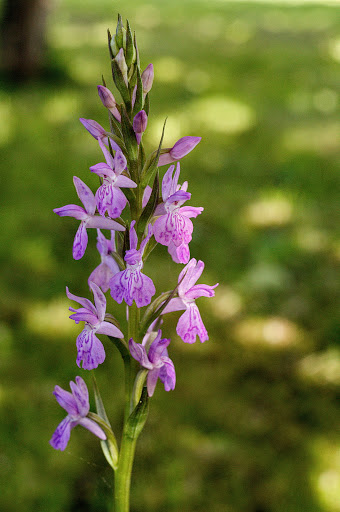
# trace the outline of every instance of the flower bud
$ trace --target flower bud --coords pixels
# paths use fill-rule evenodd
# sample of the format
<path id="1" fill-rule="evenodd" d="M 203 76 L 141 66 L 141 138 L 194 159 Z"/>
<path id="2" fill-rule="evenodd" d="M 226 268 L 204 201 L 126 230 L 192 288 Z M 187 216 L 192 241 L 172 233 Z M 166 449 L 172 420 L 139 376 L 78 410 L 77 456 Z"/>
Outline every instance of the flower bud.
<path id="1" fill-rule="evenodd" d="M 142 73 L 141 77 L 143 86 L 143 92 L 146 94 L 151 90 L 153 82 L 154 76 L 154 71 L 153 64 L 149 64 L 146 68 Z"/>
<path id="2" fill-rule="evenodd" d="M 197 144 L 201 141 L 201 137 L 185 136 L 177 141 L 173 147 L 165 153 L 161 154 L 159 158 L 158 166 L 169 164 L 181 159 L 194 149 Z"/>
<path id="3" fill-rule="evenodd" d="M 142 135 L 142 133 L 146 130 L 147 124 L 148 119 L 145 111 L 143 110 L 142 110 L 138 112 L 134 118 L 133 123 L 133 129 L 136 135 L 137 143 L 140 144 Z"/>
<path id="4" fill-rule="evenodd" d="M 111 112 L 114 116 L 119 122 L 121 121 L 121 117 L 119 112 L 117 108 L 117 105 L 115 99 L 113 95 L 109 89 L 101 85 L 97 85 L 99 96 L 104 106 L 105 107 L 111 111 Z"/>
<path id="5" fill-rule="evenodd" d="M 105 131 L 104 128 L 95 121 L 90 119 L 80 118 L 80 121 L 86 129 L 95 139 L 99 140 L 103 140 L 107 136 Z"/>
<path id="6" fill-rule="evenodd" d="M 115 60 L 122 74 L 126 86 L 128 86 L 128 81 L 127 74 L 128 70 L 127 65 L 125 59 L 124 52 L 123 48 L 120 48 L 120 49 L 114 60 Z"/>

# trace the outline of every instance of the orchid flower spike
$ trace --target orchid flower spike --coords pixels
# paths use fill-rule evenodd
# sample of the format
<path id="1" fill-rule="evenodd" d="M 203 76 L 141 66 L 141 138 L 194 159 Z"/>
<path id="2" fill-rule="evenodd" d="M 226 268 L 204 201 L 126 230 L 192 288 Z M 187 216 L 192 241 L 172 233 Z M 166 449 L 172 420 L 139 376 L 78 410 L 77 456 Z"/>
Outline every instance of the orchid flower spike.
<path id="1" fill-rule="evenodd" d="M 102 150 L 106 160 L 106 163 L 102 162 L 90 167 L 90 170 L 103 178 L 103 183 L 98 189 L 95 196 L 97 207 L 100 215 L 105 216 L 106 210 L 111 218 L 116 218 L 120 216 L 127 203 L 126 197 L 120 188 L 135 188 L 137 187 L 136 183 L 126 176 L 122 175 L 122 173 L 126 167 L 127 163 L 126 159 L 120 149 L 117 150 L 114 159 L 105 146 L 103 142 L 99 140 L 99 144 Z"/>
<path id="2" fill-rule="evenodd" d="M 161 166 L 172 163 L 181 159 L 194 149 L 199 142 L 201 141 L 201 137 L 185 136 L 177 141 L 174 146 L 165 153 L 161 154 L 158 162 L 158 166 Z"/>
<path id="3" fill-rule="evenodd" d="M 152 333 L 147 333 L 143 340 L 142 344 L 135 343 L 132 337 L 129 341 L 129 347 L 132 357 L 139 362 L 141 366 L 149 370 L 147 377 L 147 390 L 150 398 L 154 393 L 158 378 L 163 382 L 165 390 L 168 391 L 175 389 L 176 379 L 176 375 L 173 361 L 168 356 L 167 348 L 170 343 L 170 339 L 161 338 L 162 334 L 162 330 L 159 330 L 156 338 L 151 344 L 147 354 L 145 347 L 149 337 Z"/>
<path id="4" fill-rule="evenodd" d="M 73 246 L 73 257 L 76 261 L 82 258 L 86 249 L 88 241 L 87 228 L 91 228 L 108 229 L 118 231 L 124 231 L 125 229 L 122 225 L 113 220 L 97 215 L 95 215 L 96 205 L 95 197 L 89 187 L 77 177 L 75 175 L 73 179 L 78 197 L 82 201 L 84 208 L 77 205 L 71 204 L 52 210 L 61 217 L 66 216 L 73 217 L 81 221 L 75 236 Z"/>
<path id="5" fill-rule="evenodd" d="M 60 386 L 56 385 L 53 393 L 59 405 L 65 409 L 68 414 L 58 426 L 53 435 L 50 441 L 51 446 L 55 449 L 63 451 L 66 447 L 70 438 L 71 431 L 75 426 L 80 425 L 86 428 L 100 439 L 105 441 L 106 435 L 96 422 L 88 418 L 87 417 L 90 408 L 89 403 L 89 394 L 86 384 L 82 378 L 78 376 L 75 379 L 76 382 L 71 381 L 70 386 L 72 393 L 64 390 Z"/>
<path id="6" fill-rule="evenodd" d="M 138 308 L 148 305 L 151 301 L 151 297 L 157 292 L 151 279 L 141 272 L 143 265 L 143 254 L 146 246 L 152 235 L 152 227 L 150 223 L 148 226 L 148 234 L 141 242 L 139 250 L 137 250 L 137 244 L 138 240 L 135 228 L 135 221 L 132 221 L 130 228 L 130 249 L 126 251 L 124 259 L 126 263 L 126 269 L 114 275 L 110 281 L 111 296 L 120 304 L 123 300 L 131 307 L 134 299 Z"/>
<path id="7" fill-rule="evenodd" d="M 116 326 L 109 322 L 105 321 L 106 305 L 106 300 L 105 296 L 98 286 L 94 283 L 90 283 L 90 287 L 93 293 L 95 305 L 86 298 L 76 296 L 69 292 L 68 288 L 66 288 L 67 297 L 72 300 L 79 303 L 82 307 L 77 310 L 71 307 L 69 309 L 73 314 L 69 317 L 78 324 L 81 320 L 85 322 L 85 326 L 83 330 L 77 337 L 76 344 L 78 353 L 76 362 L 79 367 L 81 362 L 83 363 L 83 368 L 89 370 L 97 368 L 105 359 L 105 351 L 101 341 L 97 338 L 96 333 L 110 336 L 118 338 L 124 338 L 123 334 Z"/>
<path id="8" fill-rule="evenodd" d="M 183 206 L 184 203 L 191 198 L 191 194 L 187 192 L 188 183 L 186 182 L 181 186 L 178 185 L 178 181 L 180 172 L 180 164 L 177 163 L 176 172 L 173 164 L 165 174 L 162 181 L 162 194 L 163 202 L 156 208 L 155 215 L 161 215 L 156 220 L 153 227 L 154 235 L 157 242 L 168 247 L 168 251 L 176 263 L 188 263 L 190 257 L 190 253 L 188 245 L 192 238 L 193 224 L 189 217 L 196 217 L 203 211 L 202 207 Z"/>
<path id="9" fill-rule="evenodd" d="M 177 326 L 176 331 L 185 343 L 195 343 L 197 334 L 202 342 L 208 340 L 208 334 L 203 322 L 198 308 L 194 300 L 201 296 L 212 297 L 215 295 L 214 288 L 218 287 L 218 283 L 213 286 L 202 284 L 195 285 L 196 281 L 200 278 L 204 268 L 203 261 L 197 261 L 193 257 L 180 273 L 178 280 L 178 297 L 171 299 L 161 314 L 165 314 L 174 311 L 185 310 L 184 314 L 180 317 Z"/>

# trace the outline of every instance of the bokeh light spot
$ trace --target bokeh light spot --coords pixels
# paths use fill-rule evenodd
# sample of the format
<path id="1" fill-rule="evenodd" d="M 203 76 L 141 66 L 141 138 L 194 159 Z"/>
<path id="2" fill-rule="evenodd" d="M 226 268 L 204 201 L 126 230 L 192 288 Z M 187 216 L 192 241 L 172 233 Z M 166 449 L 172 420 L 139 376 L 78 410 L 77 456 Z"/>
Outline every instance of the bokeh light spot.
<path id="1" fill-rule="evenodd" d="M 274 193 L 252 203 L 248 206 L 245 214 L 246 222 L 250 225 L 257 227 L 272 227 L 285 225 L 292 220 L 293 210 L 293 206 L 290 200 L 285 196 Z"/>
<path id="2" fill-rule="evenodd" d="M 234 337 L 239 343 L 251 346 L 278 348 L 286 348 L 300 343 L 302 339 L 302 331 L 296 324 L 285 318 L 279 317 L 249 317 L 236 324 L 234 331 Z"/>
<path id="3" fill-rule="evenodd" d="M 76 326 L 69 318 L 69 302 L 65 297 L 55 299 L 49 303 L 43 302 L 32 302 L 28 305 L 24 316 L 27 329 L 36 334 L 46 336 L 57 338 L 74 333 L 74 334 L 79 333 L 79 326 Z"/>

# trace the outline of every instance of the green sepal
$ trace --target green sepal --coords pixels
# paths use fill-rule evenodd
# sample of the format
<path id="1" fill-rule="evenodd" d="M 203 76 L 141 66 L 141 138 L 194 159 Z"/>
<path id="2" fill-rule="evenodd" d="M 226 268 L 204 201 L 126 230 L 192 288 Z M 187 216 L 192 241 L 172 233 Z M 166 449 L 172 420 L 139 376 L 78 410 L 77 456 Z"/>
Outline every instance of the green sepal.
<path id="1" fill-rule="evenodd" d="M 157 171 L 159 157 L 161 153 L 161 149 L 164 136 L 167 118 L 166 118 L 163 125 L 162 133 L 158 149 L 156 153 L 149 157 L 144 166 L 141 175 L 141 184 L 144 189 L 152 179 Z"/>
<path id="2" fill-rule="evenodd" d="M 142 140 L 139 146 L 138 161 L 138 168 L 141 169 L 144 167 L 145 161 L 145 152 L 143 143 Z"/>
<path id="3" fill-rule="evenodd" d="M 135 116 L 139 111 L 143 109 L 143 102 L 144 104 L 143 95 L 143 86 L 140 71 L 138 67 L 137 68 L 137 82 L 136 97 L 132 115 Z"/>
<path id="4" fill-rule="evenodd" d="M 115 42 L 116 40 L 116 45 L 120 48 L 124 48 L 124 38 L 126 41 L 126 32 L 122 22 L 122 18 L 120 14 L 118 14 L 118 20 L 116 30 L 116 36 Z"/>
<path id="5" fill-rule="evenodd" d="M 110 110 L 109 111 L 109 119 L 111 132 L 116 136 L 121 139 L 123 144 L 123 137 L 120 124 L 114 116 Z M 116 140 L 117 144 L 119 143 Z"/>
<path id="6" fill-rule="evenodd" d="M 157 171 L 155 177 L 151 194 L 148 202 L 142 212 L 138 225 L 137 233 L 138 237 L 143 234 L 146 227 L 153 215 L 159 199 L 159 174 Z"/>
<path id="7" fill-rule="evenodd" d="M 152 237 L 149 241 L 144 251 L 143 260 L 145 262 L 150 254 L 153 250 L 158 244 L 158 243 L 154 237 Z"/>
<path id="8" fill-rule="evenodd" d="M 136 53 L 133 41 L 133 37 L 128 19 L 126 22 L 127 27 L 126 30 L 126 47 L 125 58 L 128 68 L 130 68 L 130 67 L 135 60 L 136 56 Z"/>
<path id="9" fill-rule="evenodd" d="M 114 55 L 112 50 L 111 45 L 112 36 L 110 31 L 108 28 L 107 32 L 108 36 L 108 46 L 111 60 L 114 59 Z"/>
<path id="10" fill-rule="evenodd" d="M 92 372 L 94 393 L 96 406 L 97 414 L 89 412 L 88 417 L 96 422 L 103 430 L 106 435 L 107 439 L 105 440 L 100 440 L 102 450 L 106 459 L 113 469 L 117 469 L 118 465 L 118 460 L 119 456 L 118 445 L 108 418 L 105 409 L 95 378 Z"/>
<path id="11" fill-rule="evenodd" d="M 144 387 L 139 401 L 135 408 L 130 415 L 126 423 L 124 431 L 124 435 L 132 439 L 137 439 L 143 428 L 145 424 L 147 418 L 148 412 L 148 398 L 147 389 L 148 388 Z"/>
<path id="12" fill-rule="evenodd" d="M 143 368 L 138 372 L 138 373 L 135 380 L 132 395 L 132 404 L 133 410 L 139 402 L 139 401 L 141 397 L 146 377 L 147 377 L 148 371 L 147 369 Z"/>
<path id="13" fill-rule="evenodd" d="M 130 97 L 129 90 L 125 82 L 123 74 L 118 64 L 114 58 L 112 61 L 111 59 L 112 72 L 112 76 L 115 84 L 117 88 L 120 93 L 123 100 L 125 104 L 127 109 L 130 110 L 131 108 L 131 102 Z"/>
<path id="14" fill-rule="evenodd" d="M 126 157 L 127 154 L 127 150 L 124 143 L 123 139 L 119 137 L 113 133 L 109 132 L 105 132 L 105 134 L 108 138 L 113 140 L 118 145 Z"/>
<path id="15" fill-rule="evenodd" d="M 121 114 L 121 119 L 122 131 L 125 145 L 129 159 L 131 164 L 131 160 L 137 162 L 138 149 L 136 137 L 132 124 L 128 116 L 126 109 L 122 105 Z M 131 175 L 132 180 L 137 178 L 135 176 Z M 131 171 L 131 165 L 130 166 L 130 173 Z"/>
<path id="16" fill-rule="evenodd" d="M 144 100 L 144 111 L 146 112 L 147 116 L 149 116 L 150 102 L 149 97 L 149 93 L 147 93 Z"/>

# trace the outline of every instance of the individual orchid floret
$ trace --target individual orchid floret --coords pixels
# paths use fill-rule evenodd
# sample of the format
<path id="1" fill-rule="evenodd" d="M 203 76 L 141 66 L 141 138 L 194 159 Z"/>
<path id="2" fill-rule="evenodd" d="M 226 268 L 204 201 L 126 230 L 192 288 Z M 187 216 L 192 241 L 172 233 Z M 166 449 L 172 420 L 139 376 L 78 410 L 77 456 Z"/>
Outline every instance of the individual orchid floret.
<path id="1" fill-rule="evenodd" d="M 99 96 L 104 106 L 105 107 L 109 110 L 118 121 L 121 122 L 121 116 L 119 111 L 117 107 L 117 104 L 113 95 L 111 91 L 107 88 L 101 85 L 97 86 Z"/>
<path id="2" fill-rule="evenodd" d="M 180 171 L 180 164 L 178 163 L 175 170 L 175 165 L 171 166 L 165 174 L 162 181 L 162 194 L 163 202 L 156 208 L 155 215 L 161 215 L 156 220 L 153 227 L 155 239 L 159 243 L 168 247 L 168 251 L 176 263 L 188 263 L 190 256 L 188 245 L 192 238 L 193 224 L 189 217 L 196 217 L 203 211 L 203 207 L 182 206 L 192 196 L 187 191 L 188 182 L 185 182 L 182 186 L 178 186 L 178 182 Z"/>
<path id="3" fill-rule="evenodd" d="M 79 303 L 82 307 L 77 310 L 70 307 L 69 310 L 74 313 L 69 317 L 78 324 L 81 320 L 85 322 L 85 326 L 83 330 L 77 337 L 76 344 L 78 352 L 76 362 L 79 367 L 81 362 L 84 369 L 91 370 L 97 368 L 105 359 L 105 351 L 101 341 L 97 338 L 96 333 L 110 336 L 118 338 L 123 338 L 123 334 L 116 326 L 109 322 L 105 321 L 106 305 L 106 300 L 105 296 L 98 286 L 94 283 L 90 283 L 90 287 L 93 293 L 95 305 L 86 298 L 79 297 L 74 295 L 66 288 L 66 293 L 68 298 Z"/>
<path id="4" fill-rule="evenodd" d="M 59 405 L 65 409 L 68 414 L 58 426 L 53 435 L 50 441 L 51 446 L 55 449 L 63 451 L 66 447 L 70 438 L 71 431 L 75 426 L 80 425 L 86 428 L 100 439 L 102 440 L 106 440 L 106 435 L 96 422 L 87 417 L 90 408 L 89 403 L 89 394 L 86 384 L 82 378 L 77 375 L 75 382 L 71 381 L 70 386 L 72 393 L 64 390 L 60 386 L 56 385 L 53 393 Z"/>
<path id="5" fill-rule="evenodd" d="M 150 92 L 151 88 L 152 88 L 154 77 L 154 68 L 152 63 L 150 63 L 145 69 L 142 73 L 141 77 L 143 88 L 143 92 L 145 95 Z"/>
<path id="6" fill-rule="evenodd" d="M 177 326 L 176 331 L 185 343 L 195 343 L 197 334 L 202 342 L 208 340 L 208 334 L 204 325 L 198 308 L 194 300 L 201 296 L 212 297 L 215 295 L 214 288 L 218 287 L 218 283 L 213 286 L 202 284 L 195 284 L 202 274 L 204 267 L 203 261 L 197 261 L 193 257 L 180 273 L 178 281 L 178 297 L 171 299 L 161 314 L 165 314 L 174 311 L 185 310 L 184 314 L 180 317 Z"/>
<path id="7" fill-rule="evenodd" d="M 106 145 L 108 145 L 108 135 L 107 133 L 101 125 L 95 121 L 90 119 L 80 118 L 80 121 L 86 129 L 96 140 L 101 141 Z M 119 146 L 117 144 L 114 140 L 110 138 L 110 142 L 112 147 L 114 151 L 120 150 Z"/>
<path id="8" fill-rule="evenodd" d="M 97 286 L 101 288 L 104 293 L 109 289 L 109 282 L 112 277 L 119 271 L 119 267 L 115 259 L 111 256 L 112 252 L 116 252 L 115 239 L 115 233 L 113 230 L 111 233 L 111 240 L 106 239 L 99 229 L 97 231 L 97 248 L 99 253 L 101 257 L 101 262 L 93 271 L 89 277 L 88 282 L 90 287 L 91 282 L 95 283 Z"/>
<path id="9" fill-rule="evenodd" d="M 158 167 L 172 163 L 181 159 L 194 149 L 199 142 L 201 141 L 201 137 L 185 136 L 177 141 L 174 146 L 167 151 L 167 152 L 160 155 L 158 163 Z"/>
<path id="10" fill-rule="evenodd" d="M 156 290 L 151 279 L 141 272 L 143 265 L 143 254 L 146 246 L 152 235 L 152 228 L 150 223 L 148 227 L 148 234 L 141 243 L 138 251 L 137 244 L 138 240 L 135 228 L 135 221 L 132 221 L 130 228 L 130 249 L 126 251 L 124 259 L 126 263 L 126 269 L 114 275 L 110 282 L 111 295 L 119 304 L 124 300 L 130 307 L 134 299 L 138 308 L 149 304 Z"/>
<path id="11" fill-rule="evenodd" d="M 73 217 L 81 221 L 78 229 L 76 233 L 73 245 L 73 258 L 77 260 L 82 258 L 86 249 L 88 241 L 87 228 L 108 229 L 118 231 L 124 231 L 125 229 L 122 225 L 113 220 L 95 214 L 96 206 L 95 196 L 87 185 L 84 182 L 74 175 L 73 179 L 77 194 L 85 208 L 72 204 L 52 210 L 61 217 L 66 216 Z"/>
<path id="12" fill-rule="evenodd" d="M 146 347 L 149 336 L 153 333 L 148 333 L 144 338 L 142 344 L 135 343 L 132 338 L 129 341 L 129 347 L 132 357 L 140 363 L 142 367 L 148 370 L 147 381 L 147 389 L 149 397 L 153 396 L 158 378 L 163 382 L 165 390 L 168 391 L 175 389 L 176 379 L 176 375 L 174 365 L 172 361 L 168 356 L 167 348 L 170 343 L 170 339 L 161 338 L 162 334 L 161 330 L 159 330 L 156 338 L 151 344 L 147 354 Z"/>
<path id="13" fill-rule="evenodd" d="M 120 216 L 127 203 L 126 195 L 119 188 L 133 188 L 137 187 L 136 183 L 126 176 L 121 174 L 126 167 L 127 163 L 126 158 L 120 150 L 116 151 L 114 159 L 105 146 L 102 141 L 98 142 L 104 154 L 107 163 L 99 163 L 91 167 L 90 170 L 103 178 L 103 182 L 96 192 L 95 198 L 98 210 L 101 215 L 105 216 L 106 210 L 111 218 L 116 218 Z"/>
<path id="14" fill-rule="evenodd" d="M 134 118 L 133 123 L 133 129 L 135 133 L 138 146 L 140 144 L 143 132 L 146 130 L 148 118 L 146 112 L 142 110 L 138 112 Z"/>

